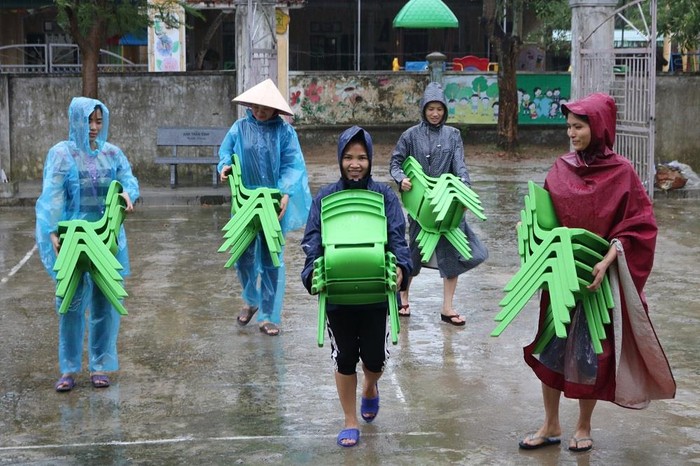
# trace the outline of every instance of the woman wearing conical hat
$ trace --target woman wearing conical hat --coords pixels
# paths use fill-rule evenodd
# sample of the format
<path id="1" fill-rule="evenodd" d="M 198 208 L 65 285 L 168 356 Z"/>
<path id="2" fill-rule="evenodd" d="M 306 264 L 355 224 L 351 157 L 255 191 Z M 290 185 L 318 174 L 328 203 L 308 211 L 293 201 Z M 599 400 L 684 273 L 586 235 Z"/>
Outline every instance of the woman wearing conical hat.
<path id="1" fill-rule="evenodd" d="M 233 102 L 247 107 L 245 116 L 234 122 L 220 146 L 218 170 L 223 182 L 231 171 L 232 155 L 236 153 L 240 161 L 243 185 L 250 190 L 261 187 L 279 189 L 282 194 L 279 217 L 283 235 L 304 225 L 312 202 L 304 159 L 296 132 L 280 115 L 292 115 L 292 110 L 273 82 L 267 79 L 236 97 Z M 285 288 L 285 266 L 283 258 L 284 249 L 279 253 L 280 267 L 274 266 L 261 232 L 241 256 L 236 264 L 237 274 L 242 286 L 244 306 L 237 318 L 238 323 L 243 326 L 247 325 L 256 313 L 259 330 L 269 336 L 278 335 Z"/>

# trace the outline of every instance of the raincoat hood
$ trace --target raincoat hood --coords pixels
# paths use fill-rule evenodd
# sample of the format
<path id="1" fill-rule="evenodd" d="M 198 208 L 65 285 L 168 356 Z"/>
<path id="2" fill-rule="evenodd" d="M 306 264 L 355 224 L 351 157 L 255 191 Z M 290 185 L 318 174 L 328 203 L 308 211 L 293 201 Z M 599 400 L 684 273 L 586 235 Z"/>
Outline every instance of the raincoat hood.
<path id="1" fill-rule="evenodd" d="M 108 137 L 109 121 L 109 110 L 101 101 L 85 97 L 74 97 L 71 102 L 68 110 L 69 122 L 69 140 L 77 146 L 79 150 L 95 157 L 101 151 Z M 100 107 L 102 114 L 102 127 L 96 138 L 96 142 L 97 146 L 95 150 L 90 148 L 89 133 L 89 117 L 94 111 L 96 107 Z"/>
<path id="2" fill-rule="evenodd" d="M 448 109 L 442 86 L 436 82 L 430 82 L 426 88 L 423 96 L 421 100 L 421 117 L 422 121 L 431 126 L 441 126 L 446 122 L 448 115 Z M 443 105 L 444 111 L 443 118 L 438 125 L 431 125 L 426 118 L 425 113 L 426 106 L 431 102 L 439 102 Z"/>
<path id="3" fill-rule="evenodd" d="M 341 178 L 345 184 L 347 188 L 366 188 L 368 181 L 371 177 L 371 173 L 373 156 L 373 144 L 371 136 L 367 131 L 360 127 L 355 125 L 341 133 L 338 142 L 337 158 L 341 174 Z M 342 168 L 342 156 L 347 145 L 352 141 L 360 138 L 366 147 L 369 161 L 369 169 L 366 177 L 358 181 L 353 181 L 345 178 Z"/>
<path id="4" fill-rule="evenodd" d="M 589 160 L 595 157 L 606 157 L 613 153 L 612 148 L 614 144 L 616 132 L 616 115 L 617 109 L 614 99 L 608 95 L 603 93 L 594 93 L 576 101 L 567 103 L 562 105 L 562 113 L 566 116 L 571 112 L 577 115 L 583 115 L 587 117 L 591 132 L 591 141 L 588 147 L 579 155 L 586 155 Z"/>

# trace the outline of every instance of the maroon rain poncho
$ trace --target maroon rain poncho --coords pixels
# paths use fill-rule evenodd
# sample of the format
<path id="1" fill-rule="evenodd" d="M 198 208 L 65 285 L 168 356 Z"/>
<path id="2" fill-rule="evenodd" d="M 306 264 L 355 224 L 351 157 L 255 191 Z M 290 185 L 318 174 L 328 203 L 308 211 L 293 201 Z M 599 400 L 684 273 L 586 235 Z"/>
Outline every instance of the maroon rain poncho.
<path id="1" fill-rule="evenodd" d="M 629 408 L 645 408 L 652 399 L 674 398 L 676 388 L 671 371 L 648 316 L 648 309 L 643 289 L 653 264 L 657 228 L 651 203 L 641 182 L 630 162 L 612 150 L 615 137 L 616 106 L 613 99 L 605 94 L 597 93 L 563 106 L 563 112 L 587 116 L 591 131 L 591 142 L 584 151 L 569 153 L 557 159 L 546 178 L 545 187 L 551 195 L 559 221 L 563 226 L 585 228 L 617 244 L 618 260 L 607 270 L 612 283 L 618 284 L 620 298 L 611 316 L 613 323 L 605 327 L 607 339 L 602 341 L 604 352 L 597 357 L 597 370 L 594 383 L 580 383 L 545 365 L 531 353 L 540 334 L 545 310 L 549 303 L 549 294 L 544 290 L 540 304 L 540 327 L 533 343 L 524 348 L 525 360 L 543 383 L 564 393 L 568 398 L 607 400 Z M 576 357 L 565 353 L 563 361 Z"/>

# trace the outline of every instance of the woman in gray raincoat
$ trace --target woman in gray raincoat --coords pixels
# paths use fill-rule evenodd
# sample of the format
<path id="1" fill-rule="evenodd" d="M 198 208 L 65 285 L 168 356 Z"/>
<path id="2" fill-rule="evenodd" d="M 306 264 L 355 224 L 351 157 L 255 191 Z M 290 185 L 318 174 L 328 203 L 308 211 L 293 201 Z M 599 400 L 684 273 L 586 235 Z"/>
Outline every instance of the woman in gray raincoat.
<path id="1" fill-rule="evenodd" d="M 109 112 L 106 106 L 98 100 L 84 97 L 75 97 L 69 107 L 69 139 L 60 142 L 49 149 L 44 166 L 42 192 L 36 203 L 36 240 L 42 262 L 50 276 L 55 280 L 57 272 L 53 269 L 60 246 L 57 230 L 59 221 L 79 219 L 94 222 L 103 216 L 108 188 L 113 180 L 119 181 L 124 189 L 121 195 L 126 200 L 126 212 L 133 211 L 133 203 L 139 196 L 139 186 L 126 157 L 120 148 L 108 142 Z M 88 328 L 88 365 L 92 385 L 96 388 L 108 387 L 110 382 L 105 372 L 116 371 L 118 367 L 117 344 L 120 316 L 88 274 L 84 273 L 67 312 L 58 315 L 59 329 L 58 357 L 62 375 L 54 387 L 59 392 L 70 391 L 75 385 L 75 374 L 81 371 L 86 312 L 89 307 Z M 122 266 L 121 275 L 126 276 L 130 271 L 125 231 L 122 225 L 118 238 L 116 258 Z M 61 306 L 62 299 L 57 297 L 56 310 Z"/>
<path id="2" fill-rule="evenodd" d="M 411 182 L 401 167 L 408 156 L 414 157 L 428 176 L 437 177 L 445 173 L 451 173 L 460 178 L 466 185 L 470 187 L 470 176 L 464 160 L 463 140 L 458 129 L 445 125 L 448 114 L 443 90 L 439 83 L 432 82 L 426 87 L 421 103 L 421 122 L 405 131 L 400 137 L 392 153 L 390 163 L 390 175 L 398 183 L 400 192 L 411 190 Z M 417 276 L 423 266 L 437 269 L 443 279 L 443 300 L 440 320 L 458 326 L 465 325 L 465 319 L 454 309 L 453 300 L 459 275 L 477 266 L 488 257 L 488 251 L 463 219 L 459 227 L 467 234 L 473 257 L 467 261 L 444 237 L 440 239 L 433 255 L 428 263 L 421 263 L 421 255 L 416 239 L 420 231 L 420 225 L 409 217 L 409 234 L 413 268 L 412 277 Z M 401 301 L 400 316 L 410 316 L 408 285 L 401 293 Z"/>

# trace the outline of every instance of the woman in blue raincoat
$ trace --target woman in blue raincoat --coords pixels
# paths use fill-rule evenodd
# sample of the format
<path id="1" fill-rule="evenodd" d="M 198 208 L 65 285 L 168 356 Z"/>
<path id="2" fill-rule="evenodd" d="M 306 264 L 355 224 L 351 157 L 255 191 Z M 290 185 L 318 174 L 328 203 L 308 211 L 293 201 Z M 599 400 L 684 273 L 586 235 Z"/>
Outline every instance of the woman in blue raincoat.
<path id="1" fill-rule="evenodd" d="M 234 122 L 220 146 L 218 170 L 224 182 L 231 170 L 232 154 L 237 154 L 240 160 L 243 186 L 250 189 L 262 187 L 279 189 L 282 194 L 279 217 L 283 235 L 304 225 L 311 205 L 311 197 L 305 163 L 296 132 L 279 114 L 292 115 L 292 110 L 273 82 L 267 79 L 232 100 L 236 103 L 250 107 L 245 116 Z M 261 232 L 236 263 L 237 274 L 242 286 L 244 306 L 236 320 L 242 326 L 249 323 L 256 312 L 260 311 L 257 319 L 260 331 L 270 336 L 278 335 L 286 280 L 283 256 L 284 250 L 279 253 L 281 266 L 277 267 L 272 263 L 268 249 Z"/>
<path id="2" fill-rule="evenodd" d="M 133 203 L 139 196 L 139 186 L 126 157 L 119 147 L 107 142 L 109 123 L 109 110 L 101 101 L 85 97 L 72 98 L 68 111 L 69 121 L 69 139 L 58 143 L 49 150 L 44 167 L 42 192 L 36 203 L 36 240 L 42 262 L 50 276 L 55 280 L 57 275 L 53 268 L 60 246 L 57 230 L 59 221 L 79 219 L 89 221 L 99 220 L 104 212 L 106 194 L 113 179 L 119 181 L 123 187 L 121 195 L 126 200 L 126 212 L 133 211 Z M 88 324 L 88 368 L 91 374 L 91 382 L 95 388 L 109 387 L 110 382 L 105 372 L 118 371 L 117 339 L 119 330 L 120 316 L 91 278 L 86 272 L 81 280 L 66 314 L 58 314 L 59 326 L 59 339 L 58 352 L 61 377 L 55 385 L 57 391 L 70 391 L 75 385 L 75 374 L 81 372 L 86 309 L 89 309 Z M 130 273 L 126 236 L 123 225 L 119 233 L 116 257 L 123 268 L 120 272 L 123 277 Z M 56 311 L 63 300 L 56 298 Z"/>

